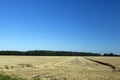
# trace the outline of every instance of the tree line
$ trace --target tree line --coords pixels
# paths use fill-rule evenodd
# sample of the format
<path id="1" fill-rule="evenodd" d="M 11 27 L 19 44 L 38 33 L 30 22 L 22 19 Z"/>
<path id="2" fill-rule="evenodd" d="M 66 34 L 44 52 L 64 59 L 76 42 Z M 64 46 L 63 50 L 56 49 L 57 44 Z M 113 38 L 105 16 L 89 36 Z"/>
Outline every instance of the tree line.
<path id="1" fill-rule="evenodd" d="M 79 52 L 65 51 L 55 51 L 41 50 L 33 50 L 31 51 L 0 51 L 0 55 L 12 55 L 25 56 L 120 56 L 120 55 L 118 55 L 111 53 L 107 53 L 106 55 L 106 53 L 102 55 L 98 53 L 86 52 Z"/>
<path id="2" fill-rule="evenodd" d="M 120 56 L 120 55 L 112 53 L 106 53 L 102 56 Z"/>
<path id="3" fill-rule="evenodd" d="M 85 52 L 79 52 L 65 51 L 54 51 L 40 50 L 34 50 L 32 51 L 0 51 L 0 55 L 13 55 L 26 56 L 99 56 L 101 55 L 97 53 Z"/>

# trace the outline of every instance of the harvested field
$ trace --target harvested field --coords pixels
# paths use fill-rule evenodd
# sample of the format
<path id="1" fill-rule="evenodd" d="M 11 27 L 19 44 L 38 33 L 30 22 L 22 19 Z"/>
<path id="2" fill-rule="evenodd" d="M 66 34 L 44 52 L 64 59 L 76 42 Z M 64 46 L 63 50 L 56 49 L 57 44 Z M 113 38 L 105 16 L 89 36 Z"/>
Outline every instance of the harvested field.
<path id="1" fill-rule="evenodd" d="M 0 56 L 0 69 L 1 73 L 4 73 L 14 77 L 18 77 L 27 78 L 29 80 L 120 80 L 120 72 L 115 72 L 108 66 L 103 65 L 96 62 L 92 61 L 89 60 L 84 57 L 65 57 L 49 56 L 15 56 Z M 119 61 L 120 59 L 118 58 L 114 58 L 115 61 Z M 90 57 L 86 57 L 89 58 L 96 59 L 97 57 L 96 58 Z M 119 65 L 119 62 L 117 62 L 116 65 Z M 108 58 L 107 60 L 109 61 Z"/>

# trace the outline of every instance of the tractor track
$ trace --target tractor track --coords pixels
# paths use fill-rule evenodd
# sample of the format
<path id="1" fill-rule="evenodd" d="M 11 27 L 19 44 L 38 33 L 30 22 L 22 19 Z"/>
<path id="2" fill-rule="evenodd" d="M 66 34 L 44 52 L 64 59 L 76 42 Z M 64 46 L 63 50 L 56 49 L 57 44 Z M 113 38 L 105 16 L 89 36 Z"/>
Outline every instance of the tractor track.
<path id="1" fill-rule="evenodd" d="M 120 72 L 120 69 L 113 65 L 109 63 L 102 62 L 102 61 L 95 60 L 88 58 L 84 58 L 90 61 L 98 63 L 102 65 L 107 66 L 113 69 L 113 71 L 118 72 Z"/>

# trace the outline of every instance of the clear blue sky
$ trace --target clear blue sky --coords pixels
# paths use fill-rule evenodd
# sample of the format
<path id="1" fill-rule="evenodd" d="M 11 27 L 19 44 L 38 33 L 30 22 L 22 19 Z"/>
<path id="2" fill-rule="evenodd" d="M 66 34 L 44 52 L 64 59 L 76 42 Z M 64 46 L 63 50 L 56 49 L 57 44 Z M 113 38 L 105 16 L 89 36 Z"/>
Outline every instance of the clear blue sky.
<path id="1" fill-rule="evenodd" d="M 102 53 L 109 52 L 120 53 L 120 0 L 0 0 L 0 50 L 53 50 L 60 50 L 90 52 L 95 52 Z"/>

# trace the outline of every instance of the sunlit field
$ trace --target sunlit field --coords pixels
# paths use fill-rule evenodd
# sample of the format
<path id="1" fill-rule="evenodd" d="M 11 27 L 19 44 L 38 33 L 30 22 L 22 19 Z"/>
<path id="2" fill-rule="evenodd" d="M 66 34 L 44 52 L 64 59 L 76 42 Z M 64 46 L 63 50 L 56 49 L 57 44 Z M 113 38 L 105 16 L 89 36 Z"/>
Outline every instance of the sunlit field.
<path id="1" fill-rule="evenodd" d="M 29 80 L 120 80 L 120 71 L 113 71 L 113 69 L 111 67 L 95 62 L 89 60 L 84 57 L 66 57 L 46 56 L 45 57 L 41 56 L 0 56 L 0 72 L 3 74 L 10 75 L 8 76 L 14 77 L 27 78 Z M 106 62 L 115 66 L 120 66 L 120 58 L 118 57 L 86 57 L 88 58 L 101 61 L 104 62 Z"/>

